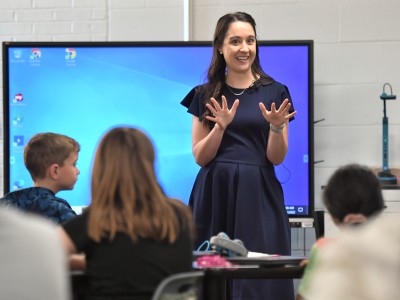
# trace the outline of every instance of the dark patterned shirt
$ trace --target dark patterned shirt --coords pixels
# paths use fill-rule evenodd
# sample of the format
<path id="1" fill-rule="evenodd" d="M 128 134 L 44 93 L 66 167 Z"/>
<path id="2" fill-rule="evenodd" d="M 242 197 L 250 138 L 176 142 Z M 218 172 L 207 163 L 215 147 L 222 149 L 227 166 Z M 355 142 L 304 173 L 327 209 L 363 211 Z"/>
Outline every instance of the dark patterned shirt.
<path id="1" fill-rule="evenodd" d="M 7 194 L 2 198 L 0 199 L 0 203 L 16 207 L 24 211 L 35 213 L 48 218 L 58 224 L 60 224 L 76 216 L 76 214 L 66 200 L 56 197 L 54 192 L 49 189 L 42 187 L 32 187 L 11 192 Z"/>

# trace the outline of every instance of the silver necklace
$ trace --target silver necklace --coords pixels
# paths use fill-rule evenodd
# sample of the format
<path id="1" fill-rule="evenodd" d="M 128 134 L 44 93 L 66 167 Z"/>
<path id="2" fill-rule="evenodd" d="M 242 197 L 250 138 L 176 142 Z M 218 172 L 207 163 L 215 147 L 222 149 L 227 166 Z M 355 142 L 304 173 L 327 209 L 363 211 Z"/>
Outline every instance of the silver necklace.
<path id="1" fill-rule="evenodd" d="M 230 92 L 236 96 L 240 96 L 241 95 L 245 92 L 247 88 L 243 89 L 240 93 L 236 93 L 229 87 L 230 86 L 226 84 L 226 85 Z"/>

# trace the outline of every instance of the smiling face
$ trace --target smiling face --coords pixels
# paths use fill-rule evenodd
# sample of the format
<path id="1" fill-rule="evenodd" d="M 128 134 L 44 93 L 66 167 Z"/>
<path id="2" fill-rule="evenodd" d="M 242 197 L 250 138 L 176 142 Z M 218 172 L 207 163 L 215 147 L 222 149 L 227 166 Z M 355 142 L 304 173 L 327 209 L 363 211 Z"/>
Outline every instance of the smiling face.
<path id="1" fill-rule="evenodd" d="M 224 57 L 228 70 L 228 74 L 239 73 L 243 74 L 247 73 L 251 74 L 251 67 L 256 56 L 256 38 L 255 33 L 251 24 L 247 22 L 237 21 L 230 24 L 222 46 L 219 50 Z"/>

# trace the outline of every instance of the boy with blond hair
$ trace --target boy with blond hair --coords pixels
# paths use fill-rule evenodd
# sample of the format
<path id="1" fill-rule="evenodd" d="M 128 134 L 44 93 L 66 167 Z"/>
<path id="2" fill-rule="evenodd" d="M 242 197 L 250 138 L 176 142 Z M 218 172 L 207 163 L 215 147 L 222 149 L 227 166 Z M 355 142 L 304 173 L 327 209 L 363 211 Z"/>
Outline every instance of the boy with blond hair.
<path id="1" fill-rule="evenodd" d="M 60 191 L 73 189 L 80 172 L 76 165 L 80 148 L 79 143 L 73 139 L 65 135 L 47 132 L 34 135 L 30 140 L 24 150 L 24 162 L 33 180 L 34 186 L 29 188 L 13 191 L 9 193 L 0 199 L 0 203 L 16 207 L 24 211 L 35 213 L 41 215 L 50 219 L 56 223 L 60 224 L 76 216 L 76 214 L 67 201 L 55 196 Z"/>

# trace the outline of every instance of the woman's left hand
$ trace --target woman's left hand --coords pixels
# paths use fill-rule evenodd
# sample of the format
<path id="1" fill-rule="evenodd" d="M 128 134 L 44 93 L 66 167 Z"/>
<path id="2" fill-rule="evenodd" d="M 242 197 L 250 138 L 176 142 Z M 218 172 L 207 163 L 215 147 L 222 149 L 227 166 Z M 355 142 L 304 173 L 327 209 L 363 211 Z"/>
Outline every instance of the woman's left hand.
<path id="1" fill-rule="evenodd" d="M 267 110 L 265 106 L 262 102 L 259 103 L 259 107 L 265 119 L 273 126 L 278 128 L 279 127 L 286 123 L 292 117 L 296 114 L 296 111 L 293 112 L 289 114 L 289 109 L 290 111 L 291 104 L 288 99 L 285 99 L 282 103 L 278 109 L 276 109 L 276 105 L 275 102 L 272 103 L 270 112 Z"/>

